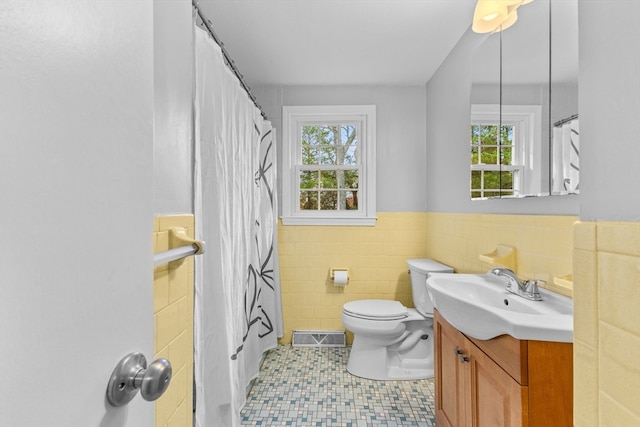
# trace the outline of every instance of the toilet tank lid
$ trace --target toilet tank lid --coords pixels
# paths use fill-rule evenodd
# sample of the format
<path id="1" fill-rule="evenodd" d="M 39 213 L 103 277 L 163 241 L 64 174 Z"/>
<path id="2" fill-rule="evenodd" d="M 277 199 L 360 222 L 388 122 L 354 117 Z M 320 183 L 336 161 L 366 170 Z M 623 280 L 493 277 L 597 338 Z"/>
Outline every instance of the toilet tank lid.
<path id="1" fill-rule="evenodd" d="M 408 259 L 407 263 L 410 269 L 414 269 L 422 273 L 426 274 L 431 272 L 435 273 L 437 272 L 448 273 L 446 272 L 452 273 L 454 268 L 430 259 Z"/>
<path id="2" fill-rule="evenodd" d="M 400 302 L 391 300 L 369 299 L 371 300 L 360 300 L 348 302 L 344 304 L 343 309 L 346 312 L 358 316 L 365 316 L 371 318 L 388 319 L 386 320 L 403 318 L 407 316 L 407 309 Z"/>

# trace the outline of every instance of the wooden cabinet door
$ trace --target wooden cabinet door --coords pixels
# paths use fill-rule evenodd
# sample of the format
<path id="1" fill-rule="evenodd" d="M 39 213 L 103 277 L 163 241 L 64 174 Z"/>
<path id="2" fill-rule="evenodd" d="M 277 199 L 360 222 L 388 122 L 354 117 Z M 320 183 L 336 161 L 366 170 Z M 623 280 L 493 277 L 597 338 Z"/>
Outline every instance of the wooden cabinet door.
<path id="1" fill-rule="evenodd" d="M 468 403 L 469 363 L 462 363 L 455 350 L 459 350 L 466 354 L 465 343 L 466 339 L 461 333 L 443 319 L 436 311 L 434 318 L 435 344 L 435 368 L 436 426 L 441 427 L 468 427 Z"/>
<path id="2" fill-rule="evenodd" d="M 508 374 L 498 365 L 475 345 L 468 341 L 470 360 L 471 426 L 476 427 L 528 427 L 528 386 L 522 386 Z"/>
<path id="3" fill-rule="evenodd" d="M 534 341 L 522 341 L 506 336 L 484 341 L 466 337 L 449 323 L 435 309 L 434 316 L 435 350 L 436 426 L 441 427 L 524 427 L 571 426 L 573 422 L 572 411 L 573 393 L 572 344 Z"/>

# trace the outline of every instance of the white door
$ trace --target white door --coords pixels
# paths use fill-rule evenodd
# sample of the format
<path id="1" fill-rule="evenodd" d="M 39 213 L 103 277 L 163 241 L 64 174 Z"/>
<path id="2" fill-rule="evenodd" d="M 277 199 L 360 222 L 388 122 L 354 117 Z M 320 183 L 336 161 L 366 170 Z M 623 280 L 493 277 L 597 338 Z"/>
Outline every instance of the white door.
<path id="1" fill-rule="evenodd" d="M 153 180 L 153 5 L 151 1 L 0 1 L 0 427 L 28 427 L 153 426 L 154 405 L 137 396 L 127 407 L 111 408 L 105 400 L 106 384 L 118 360 L 130 352 L 138 351 L 153 357 L 152 269 Z"/>

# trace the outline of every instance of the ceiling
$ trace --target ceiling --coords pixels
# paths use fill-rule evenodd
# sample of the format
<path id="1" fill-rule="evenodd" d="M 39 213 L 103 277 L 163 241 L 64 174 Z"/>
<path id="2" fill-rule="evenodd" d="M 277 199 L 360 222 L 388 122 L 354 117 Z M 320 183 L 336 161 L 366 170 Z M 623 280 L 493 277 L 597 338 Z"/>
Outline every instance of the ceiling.
<path id="1" fill-rule="evenodd" d="M 199 0 L 200 9 L 210 20 L 213 28 L 249 85 L 422 85 L 428 81 L 470 25 L 476 0 Z"/>

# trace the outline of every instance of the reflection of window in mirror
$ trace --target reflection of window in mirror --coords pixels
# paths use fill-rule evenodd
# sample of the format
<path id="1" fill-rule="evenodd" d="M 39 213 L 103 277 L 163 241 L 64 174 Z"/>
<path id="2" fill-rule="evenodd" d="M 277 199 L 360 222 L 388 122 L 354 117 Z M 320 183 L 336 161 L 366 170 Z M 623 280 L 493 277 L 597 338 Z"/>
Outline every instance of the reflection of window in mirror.
<path id="1" fill-rule="evenodd" d="M 472 200 L 495 197 L 517 197 L 538 192 L 533 189 L 540 180 L 541 145 L 541 105 L 502 105 L 502 120 L 500 120 L 500 106 L 496 104 L 478 104 L 471 107 L 470 150 L 470 164 L 471 174 L 470 187 Z M 498 138 L 498 128 L 502 129 Z"/>

